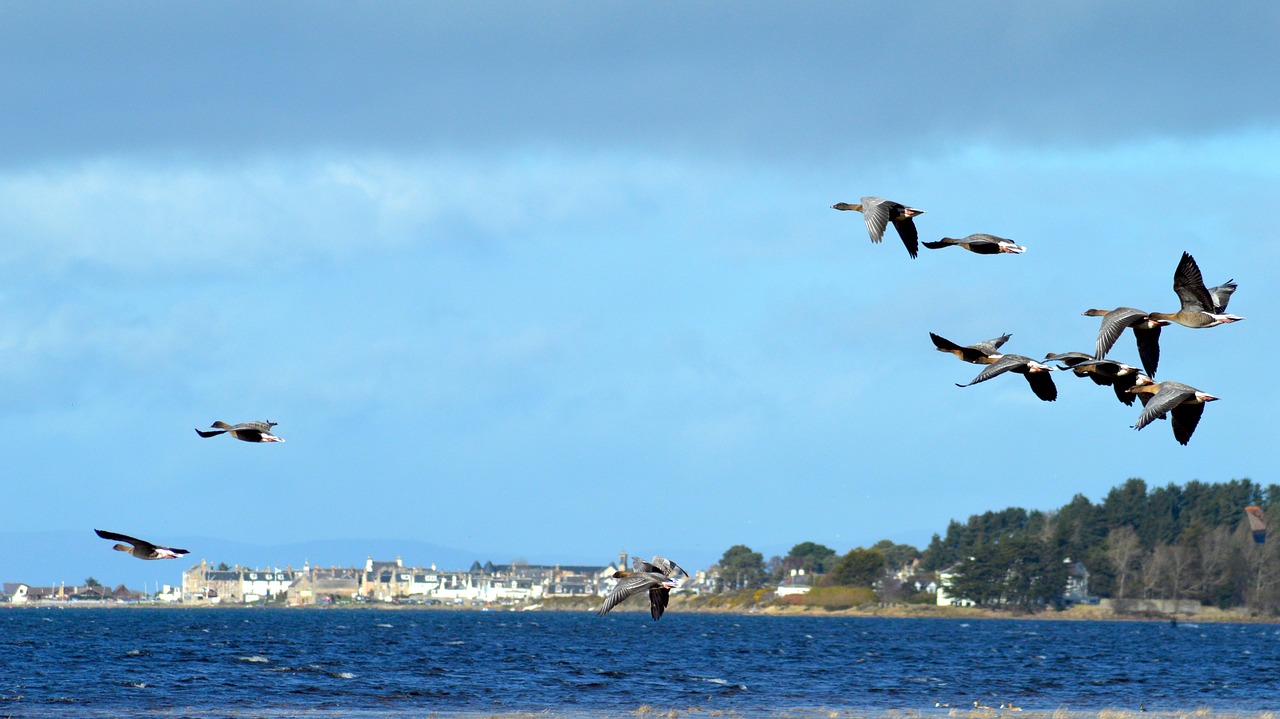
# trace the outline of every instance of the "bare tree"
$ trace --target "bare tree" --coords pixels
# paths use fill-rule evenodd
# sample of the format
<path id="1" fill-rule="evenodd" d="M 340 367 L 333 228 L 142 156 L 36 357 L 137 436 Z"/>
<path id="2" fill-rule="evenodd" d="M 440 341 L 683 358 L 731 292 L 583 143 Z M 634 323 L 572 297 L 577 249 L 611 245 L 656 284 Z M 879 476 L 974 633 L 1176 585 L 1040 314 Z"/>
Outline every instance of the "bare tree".
<path id="1" fill-rule="evenodd" d="M 1136 572 L 1135 565 L 1137 560 L 1141 555 L 1141 546 L 1136 532 L 1131 526 L 1125 525 L 1112 529 L 1107 536 L 1107 546 L 1106 555 L 1115 570 L 1116 584 L 1115 598 L 1124 598 L 1128 597 L 1127 588 L 1135 577 Z"/>
<path id="2" fill-rule="evenodd" d="M 1156 546 L 1150 554 L 1146 557 L 1141 566 L 1141 580 L 1144 598 L 1152 599 L 1166 597 L 1165 590 L 1172 560 L 1171 554 L 1172 550 L 1170 546 L 1162 544 Z"/>
<path id="3" fill-rule="evenodd" d="M 1277 542 L 1272 541 L 1262 544 L 1248 543 L 1243 551 L 1253 579 L 1246 600 L 1248 606 L 1255 611 L 1273 612 L 1280 608 L 1280 551 L 1277 547 Z"/>
<path id="4" fill-rule="evenodd" d="M 1202 600 L 1217 603 L 1222 599 L 1224 594 L 1230 594 L 1235 543 L 1229 526 L 1222 525 L 1214 528 L 1205 534 L 1201 540 L 1199 549 L 1200 557 L 1200 581 L 1194 589 Z"/>

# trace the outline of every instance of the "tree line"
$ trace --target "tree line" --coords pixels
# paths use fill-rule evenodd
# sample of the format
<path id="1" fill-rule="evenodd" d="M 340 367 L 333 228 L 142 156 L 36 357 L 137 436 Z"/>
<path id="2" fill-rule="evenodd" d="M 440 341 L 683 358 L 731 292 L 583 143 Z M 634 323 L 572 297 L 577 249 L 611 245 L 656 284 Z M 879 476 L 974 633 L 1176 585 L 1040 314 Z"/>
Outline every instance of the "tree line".
<path id="1" fill-rule="evenodd" d="M 1112 489 L 1099 504 L 1079 494 L 1058 510 L 1042 511 L 1012 507 L 950 522 L 944 535 L 935 534 L 925 550 L 884 540 L 868 548 L 856 548 L 843 555 L 813 541 L 798 544 L 785 556 L 768 560 L 741 544 L 728 550 L 717 567 L 721 590 L 752 588 L 781 582 L 795 570 L 820 576 L 818 584 L 874 587 L 884 600 L 900 599 L 903 591 L 889 575 L 919 559 L 916 569 L 925 575 L 946 569 L 951 577 L 948 594 L 977 604 L 1036 608 L 1060 603 L 1071 565 L 1081 563 L 1088 569 L 1090 594 L 1115 599 L 1158 599 L 1191 600 L 1224 608 L 1247 608 L 1255 611 L 1280 612 L 1280 535 L 1261 544 L 1255 543 L 1243 510 L 1246 505 L 1259 505 L 1267 516 L 1280 516 L 1280 485 L 1262 486 L 1244 478 L 1223 483 L 1191 482 L 1152 488 L 1135 477 Z"/>

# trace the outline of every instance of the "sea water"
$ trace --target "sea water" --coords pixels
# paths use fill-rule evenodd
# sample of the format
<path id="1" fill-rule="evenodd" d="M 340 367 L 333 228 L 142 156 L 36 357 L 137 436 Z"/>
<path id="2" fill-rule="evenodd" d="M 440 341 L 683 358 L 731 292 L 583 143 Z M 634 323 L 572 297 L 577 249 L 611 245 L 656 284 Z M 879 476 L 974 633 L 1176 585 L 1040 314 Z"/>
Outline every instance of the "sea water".
<path id="1" fill-rule="evenodd" d="M 1272 625 L 1022 620 L 889 619 L 668 613 L 657 623 L 641 612 L 616 612 L 602 619 L 588 612 L 501 612 L 422 610 L 134 609 L 0 609 L 0 716 L 275 716 L 426 717 L 432 713 L 517 712 L 624 714 L 651 709 L 759 715 L 794 709 L 936 712 L 937 703 L 958 707 L 1012 703 L 1026 710 L 1098 711 L 1105 708 L 1245 712 L 1280 709 L 1280 627 Z"/>

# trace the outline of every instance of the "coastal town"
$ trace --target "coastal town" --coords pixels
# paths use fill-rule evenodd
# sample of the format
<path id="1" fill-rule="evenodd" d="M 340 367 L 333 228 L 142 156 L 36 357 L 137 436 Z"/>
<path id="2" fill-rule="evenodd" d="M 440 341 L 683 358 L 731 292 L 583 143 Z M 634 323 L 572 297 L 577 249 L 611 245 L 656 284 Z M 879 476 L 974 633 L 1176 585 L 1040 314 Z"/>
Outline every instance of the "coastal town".
<path id="1" fill-rule="evenodd" d="M 499 565 L 476 561 L 467 569 L 444 570 L 434 566 L 406 566 L 400 557 L 382 562 L 368 555 L 363 565 L 338 566 L 260 567 L 213 565 L 203 559 L 183 571 L 180 585 L 161 585 L 153 592 L 137 591 L 122 585 L 111 587 L 95 582 L 78 585 L 41 586 L 4 582 L 0 600 L 14 605 L 53 602 L 146 602 L 190 606 L 270 605 L 291 607 L 384 604 L 465 607 L 490 606 L 536 607 L 545 600 L 605 597 L 618 585 L 614 573 L 629 567 L 629 555 L 620 552 L 616 561 L 602 565 L 531 564 L 521 561 Z M 945 587 L 951 574 L 921 573 L 917 562 L 886 570 L 877 584 L 883 593 L 890 583 L 943 606 L 972 604 L 948 594 Z M 794 567 L 766 586 L 775 599 L 804 596 L 823 581 L 825 576 Z M 692 571 L 679 590 L 690 595 L 711 594 L 728 590 L 719 564 L 708 569 Z M 1063 601 L 1067 603 L 1092 603 L 1098 600 L 1088 594 L 1088 570 L 1080 563 L 1071 563 Z"/>
<path id="2" fill-rule="evenodd" d="M 183 570 L 181 585 L 163 585 L 151 594 L 120 585 L 113 587 L 96 584 L 40 586 L 5 581 L 0 600 L 14 604 L 67 601 L 132 602 L 149 601 L 187 605 L 237 605 L 271 603 L 292 606 L 380 603 L 465 606 L 530 604 L 546 598 L 595 597 L 607 595 L 617 585 L 613 573 L 628 566 L 629 557 L 624 552 L 612 563 L 601 565 L 545 565 L 517 562 L 501 565 L 476 561 L 468 569 L 444 570 L 432 565 L 423 567 L 405 566 L 400 557 L 389 561 L 375 561 L 370 555 L 362 565 L 324 567 L 311 565 L 259 568 L 210 564 L 206 559 Z M 692 572 L 681 590 L 697 593 L 711 589 L 715 577 L 704 570 Z"/>

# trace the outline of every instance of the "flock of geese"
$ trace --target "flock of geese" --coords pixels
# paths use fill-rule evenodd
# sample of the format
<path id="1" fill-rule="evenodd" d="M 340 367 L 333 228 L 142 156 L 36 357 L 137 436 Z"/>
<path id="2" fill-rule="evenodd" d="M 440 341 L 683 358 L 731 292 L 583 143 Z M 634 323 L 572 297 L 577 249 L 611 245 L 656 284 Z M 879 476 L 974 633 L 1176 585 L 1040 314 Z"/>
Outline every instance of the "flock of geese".
<path id="1" fill-rule="evenodd" d="M 985 366 L 973 380 L 957 387 L 967 387 L 1010 372 L 1023 375 L 1038 399 L 1054 402 L 1058 392 L 1050 373 L 1055 370 L 1069 370 L 1100 385 L 1112 387 L 1118 400 L 1131 407 L 1136 397 L 1145 405 L 1133 427 L 1139 430 L 1159 418 L 1169 417 L 1176 440 L 1186 446 L 1199 421 L 1206 403 L 1219 398 L 1178 382 L 1154 380 L 1159 359 L 1159 335 L 1162 327 L 1174 323 L 1193 328 L 1207 328 L 1238 321 L 1244 318 L 1226 313 L 1227 304 L 1237 285 L 1232 280 L 1212 288 L 1206 287 L 1193 256 L 1184 252 L 1175 272 L 1173 287 L 1182 307 L 1175 313 L 1147 312 L 1126 306 L 1111 310 L 1089 309 L 1083 315 L 1102 318 L 1094 353 L 1074 352 L 1047 354 L 1042 362 L 1023 355 L 1000 353 L 1010 334 L 964 346 L 930 332 L 936 350 L 953 354 L 962 361 Z M 620 569 L 611 576 L 619 580 L 598 613 L 601 617 L 632 596 L 647 592 L 652 620 L 659 619 L 667 607 L 671 590 L 680 586 L 679 575 L 690 576 L 671 560 L 656 555 L 649 561 L 634 557 L 632 571 Z M 863 197 L 859 203 L 836 203 L 832 209 L 862 213 L 872 243 L 880 243 L 889 224 L 893 225 L 912 259 L 917 257 L 919 244 L 914 218 L 925 211 L 878 197 Z M 1021 254 L 1027 249 L 1008 239 L 988 234 L 972 234 L 963 238 L 948 238 L 922 244 L 929 249 L 957 247 L 979 254 Z M 277 422 L 247 422 L 231 425 L 218 420 L 207 430 L 195 430 L 202 439 L 225 434 L 247 443 L 285 442 L 272 432 Z M 118 542 L 112 548 L 145 560 L 172 559 L 188 554 L 188 550 L 162 546 L 122 534 L 95 529 L 99 537 Z M 1105 357 L 1126 328 L 1133 330 L 1142 369 Z"/>
<path id="2" fill-rule="evenodd" d="M 1010 338 L 1010 334 L 969 345 L 960 345 L 931 332 L 930 336 L 937 350 L 949 353 L 966 362 L 985 366 L 971 382 L 956 385 L 964 388 L 1010 372 L 1023 375 L 1038 399 L 1054 402 L 1058 393 L 1050 372 L 1070 369 L 1077 377 L 1088 377 L 1097 384 L 1112 387 L 1120 402 L 1131 406 L 1136 398 L 1144 405 L 1133 427 L 1139 430 L 1158 419 L 1169 418 L 1176 441 L 1186 446 L 1203 414 L 1205 404 L 1218 398 L 1204 391 L 1178 382 L 1154 380 L 1159 359 L 1159 336 L 1162 327 L 1175 324 L 1198 329 L 1232 323 L 1245 318 L 1225 312 L 1229 301 L 1237 286 L 1231 279 L 1219 286 L 1207 288 L 1193 256 L 1184 252 L 1174 273 L 1173 288 L 1180 302 L 1180 309 L 1174 313 L 1148 312 L 1130 307 L 1086 310 L 1082 315 L 1102 318 L 1093 353 L 1078 352 L 1050 353 L 1041 362 L 1022 355 L 1000 353 L 1000 347 Z M 925 211 L 878 197 L 863 197 L 859 203 L 838 202 L 831 209 L 862 212 L 872 243 L 880 243 L 889 224 L 894 226 L 912 259 L 917 257 L 919 241 L 914 219 Z M 931 250 L 957 246 L 979 254 L 1021 254 L 1027 249 L 1007 239 L 987 234 L 974 234 L 961 239 L 948 238 L 923 244 Z M 1142 369 L 1106 357 L 1109 351 L 1127 328 L 1133 330 Z"/>

